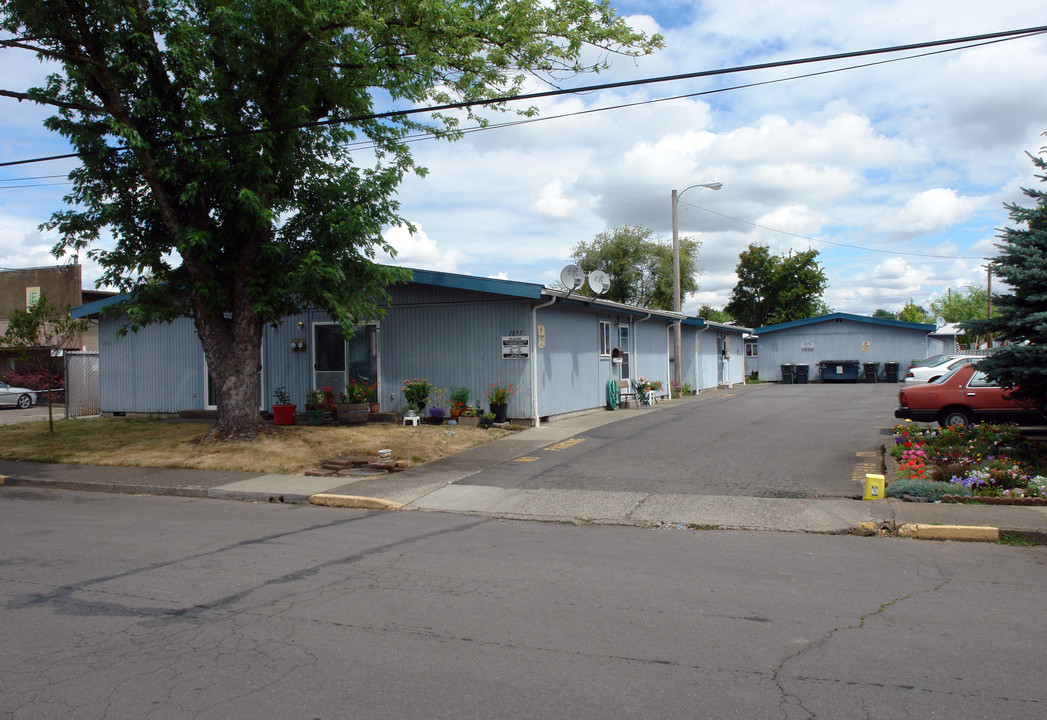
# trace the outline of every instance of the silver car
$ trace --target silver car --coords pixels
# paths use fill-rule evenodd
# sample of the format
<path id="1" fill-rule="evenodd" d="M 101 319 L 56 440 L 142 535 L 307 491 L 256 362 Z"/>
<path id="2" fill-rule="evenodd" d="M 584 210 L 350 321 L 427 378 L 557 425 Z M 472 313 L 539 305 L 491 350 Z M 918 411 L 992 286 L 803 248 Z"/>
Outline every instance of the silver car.
<path id="1" fill-rule="evenodd" d="M 29 389 L 11 386 L 4 382 L 0 381 L 0 405 L 13 405 L 23 409 L 29 408 L 36 403 L 37 396 L 37 392 Z"/>

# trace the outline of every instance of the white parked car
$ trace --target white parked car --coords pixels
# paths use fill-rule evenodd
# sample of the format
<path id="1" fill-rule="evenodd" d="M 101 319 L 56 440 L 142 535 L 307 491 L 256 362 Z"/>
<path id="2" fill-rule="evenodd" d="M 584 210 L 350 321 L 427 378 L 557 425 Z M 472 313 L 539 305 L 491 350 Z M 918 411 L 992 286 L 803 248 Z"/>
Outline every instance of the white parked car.
<path id="1" fill-rule="evenodd" d="M 0 405 L 13 405 L 23 409 L 29 408 L 36 403 L 37 395 L 36 391 L 24 388 L 10 386 L 6 383 L 0 381 Z"/>
<path id="2" fill-rule="evenodd" d="M 933 364 L 927 365 L 912 365 L 903 381 L 903 384 L 915 385 L 931 382 L 961 367 L 966 363 L 975 361 L 980 358 L 968 356 L 961 356 L 945 355 Z"/>

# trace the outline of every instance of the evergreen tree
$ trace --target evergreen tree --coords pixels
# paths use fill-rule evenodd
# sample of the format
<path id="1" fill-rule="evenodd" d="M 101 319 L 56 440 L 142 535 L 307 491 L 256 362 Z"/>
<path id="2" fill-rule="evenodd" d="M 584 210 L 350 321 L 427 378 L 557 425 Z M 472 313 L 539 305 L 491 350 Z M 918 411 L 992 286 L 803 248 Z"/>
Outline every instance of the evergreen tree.
<path id="1" fill-rule="evenodd" d="M 991 333 L 996 340 L 1004 340 L 1009 343 L 978 363 L 979 368 L 1003 385 L 1014 388 L 1013 396 L 1043 405 L 1047 402 L 1047 194 L 1042 190 L 1023 188 L 1025 195 L 1034 200 L 1035 206 L 1028 208 L 1015 204 L 1005 205 L 1016 227 L 1005 228 L 998 237 L 1004 241 L 997 246 L 1002 252 L 989 263 L 991 271 L 1011 288 L 1011 293 L 993 295 L 993 318 L 964 322 L 963 326 L 968 332 L 981 335 Z M 1047 182 L 1047 159 L 1029 154 L 1040 174 L 1035 176 L 1042 182 Z"/>

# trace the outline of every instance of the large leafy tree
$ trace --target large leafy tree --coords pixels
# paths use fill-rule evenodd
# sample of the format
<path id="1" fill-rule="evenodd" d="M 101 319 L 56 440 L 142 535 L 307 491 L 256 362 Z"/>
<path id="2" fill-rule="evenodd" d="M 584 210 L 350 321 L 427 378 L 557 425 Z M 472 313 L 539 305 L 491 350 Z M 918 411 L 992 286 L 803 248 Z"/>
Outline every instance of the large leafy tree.
<path id="1" fill-rule="evenodd" d="M 258 432 L 258 360 L 263 326 L 307 306 L 323 308 L 349 332 L 360 320 L 376 315 L 387 284 L 407 278 L 405 272 L 372 263 L 384 227 L 403 222 L 394 193 L 405 173 L 425 171 L 414 164 L 405 139 L 408 132 L 423 129 L 454 139 L 458 113 L 433 114 L 430 121 L 375 115 L 380 103 L 410 107 L 511 96 L 533 77 L 549 80 L 605 67 L 610 53 L 649 53 L 661 40 L 632 31 L 603 0 L 0 0 L 1 48 L 31 52 L 56 67 L 43 88 L 2 88 L 0 96 L 43 103 L 58 110 L 46 125 L 67 137 L 80 156 L 67 211 L 57 212 L 45 227 L 62 232 L 56 255 L 95 244 L 108 229 L 116 244 L 90 251 L 105 269 L 102 282 L 122 288 L 131 298 L 123 307 L 131 327 L 186 314 L 193 318 L 218 393 L 218 420 L 210 438 L 248 438 Z M 371 145 L 359 157 L 350 153 L 349 145 L 365 141 Z"/>
<path id="2" fill-rule="evenodd" d="M 742 326 L 755 328 L 814 316 L 826 308 L 822 296 L 827 286 L 827 280 L 824 271 L 817 261 L 818 251 L 810 250 L 780 256 L 771 254 L 770 247 L 753 243 L 740 254 L 736 271 L 738 281 L 732 292 L 731 299 L 724 309 Z"/>
<path id="3" fill-rule="evenodd" d="M 1005 282 L 1013 292 L 993 295 L 993 317 L 964 322 L 963 326 L 968 332 L 981 335 L 991 333 L 996 340 L 1006 340 L 1007 344 L 979 362 L 979 368 L 1004 385 L 1014 387 L 1013 396 L 1037 403 L 1042 407 L 1047 403 L 1047 191 L 1023 188 L 1025 195 L 1036 202 L 1031 208 L 1013 204 L 1006 205 L 1015 227 L 1003 229 L 999 237 L 1003 242 L 997 245 L 1001 252 L 990 264 L 991 272 Z M 1047 162 L 1043 157 L 1029 155 L 1040 173 L 1036 177 L 1042 182 L 1047 182 Z"/>
<path id="4" fill-rule="evenodd" d="M 572 251 L 572 258 L 586 273 L 600 269 L 610 276 L 610 287 L 602 297 L 618 302 L 657 309 L 673 310 L 673 277 L 672 246 L 656 237 L 650 228 L 625 225 L 597 234 L 592 241 L 579 243 Z M 697 290 L 697 261 L 699 242 L 689 238 L 680 238 L 680 260 L 681 298 Z M 580 292 L 591 294 L 587 287 Z"/>

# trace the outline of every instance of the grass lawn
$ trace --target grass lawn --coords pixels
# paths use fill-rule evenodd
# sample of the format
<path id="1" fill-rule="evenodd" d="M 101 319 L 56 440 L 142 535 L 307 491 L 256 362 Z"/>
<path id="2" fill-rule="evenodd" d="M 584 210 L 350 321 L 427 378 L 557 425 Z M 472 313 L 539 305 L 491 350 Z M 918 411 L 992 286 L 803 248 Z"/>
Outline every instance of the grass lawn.
<path id="1" fill-rule="evenodd" d="M 29 422 L 0 427 L 0 459 L 92 465 L 111 465 L 247 471 L 287 474 L 301 474 L 330 458 L 344 456 L 376 457 L 379 449 L 391 449 L 393 460 L 406 460 L 412 465 L 422 464 L 505 436 L 510 431 L 497 429 L 489 430 L 465 426 L 432 426 L 408 427 L 374 424 L 360 427 L 310 426 L 280 426 L 252 442 L 203 444 L 199 441 L 212 426 L 207 423 L 115 418 L 55 420 L 55 435 L 49 435 L 47 422 Z"/>

